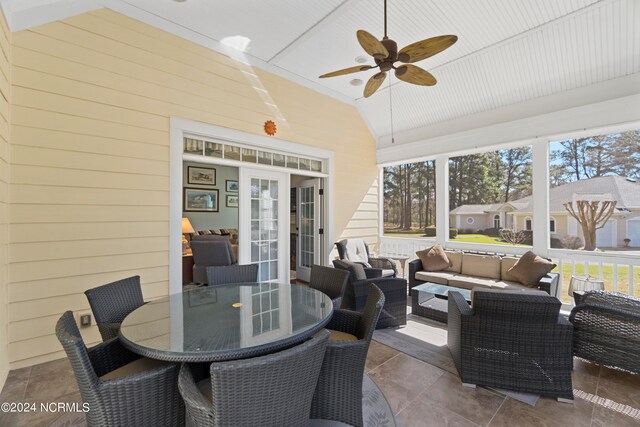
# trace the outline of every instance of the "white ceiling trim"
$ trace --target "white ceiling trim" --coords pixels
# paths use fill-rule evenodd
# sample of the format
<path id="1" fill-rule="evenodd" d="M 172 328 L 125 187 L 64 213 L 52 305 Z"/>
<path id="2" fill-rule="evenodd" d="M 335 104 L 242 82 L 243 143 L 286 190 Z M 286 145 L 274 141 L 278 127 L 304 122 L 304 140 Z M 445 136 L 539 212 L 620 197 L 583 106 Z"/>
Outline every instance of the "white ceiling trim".
<path id="1" fill-rule="evenodd" d="M 600 130 L 621 131 L 636 129 L 640 120 L 640 75 L 636 74 L 618 79 L 599 83 L 595 88 L 580 88 L 564 93 L 553 94 L 545 98 L 545 104 L 561 106 L 560 110 L 534 112 L 533 103 L 523 103 L 523 107 L 527 104 L 526 113 L 519 117 L 508 117 L 502 112 L 496 113 L 494 118 L 502 117 L 502 121 L 473 128 L 459 126 L 461 121 L 472 119 L 473 116 L 444 123 L 448 129 L 443 129 L 438 133 L 416 140 L 377 149 L 377 161 L 379 166 L 384 166 L 428 159 L 443 154 L 465 154 L 493 146 L 521 144 L 541 140 L 545 141 L 591 134 L 598 134 Z M 619 97 L 606 100 L 596 99 L 604 93 L 610 93 Z M 485 118 L 476 119 L 475 122 L 485 124 L 490 121 Z M 629 87 L 636 88 L 630 92 Z"/>
<path id="2" fill-rule="evenodd" d="M 310 28 L 270 58 L 268 62 L 274 62 L 288 55 L 296 47 L 313 36 L 321 28 L 339 17 L 341 13 L 345 13 L 349 9 L 353 7 L 362 0 L 346 0 L 335 8 L 328 14 L 314 24 L 314 26 Z"/>
<path id="3" fill-rule="evenodd" d="M 41 25 L 58 20 L 63 19 L 103 7 L 102 0 L 58 0 L 28 8 L 20 7 L 13 8 L 13 4 L 8 0 L 1 0 L 2 8 L 11 31 L 15 32 Z"/>

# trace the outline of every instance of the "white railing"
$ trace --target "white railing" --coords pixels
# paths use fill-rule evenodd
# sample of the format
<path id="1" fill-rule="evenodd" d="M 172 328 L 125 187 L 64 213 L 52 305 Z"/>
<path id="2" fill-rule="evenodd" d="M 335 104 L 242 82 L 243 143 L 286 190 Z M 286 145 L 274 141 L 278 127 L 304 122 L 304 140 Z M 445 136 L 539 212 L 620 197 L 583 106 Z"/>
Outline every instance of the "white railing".
<path id="1" fill-rule="evenodd" d="M 550 249 L 545 256 L 551 258 L 558 266 L 555 271 L 560 272 L 559 297 L 566 303 L 572 302 L 567 293 L 570 279 L 572 275 L 589 275 L 604 280 L 606 289 L 612 291 L 640 297 L 640 251 L 633 254 L 622 252 L 593 252 Z M 404 256 L 412 260 L 416 258 L 415 252 L 429 247 L 437 243 L 434 238 L 398 237 L 380 236 L 379 252 L 380 256 Z M 483 252 L 520 255 L 531 249 L 530 247 L 501 245 L 491 245 L 455 242 L 447 242 L 446 248 Z"/>

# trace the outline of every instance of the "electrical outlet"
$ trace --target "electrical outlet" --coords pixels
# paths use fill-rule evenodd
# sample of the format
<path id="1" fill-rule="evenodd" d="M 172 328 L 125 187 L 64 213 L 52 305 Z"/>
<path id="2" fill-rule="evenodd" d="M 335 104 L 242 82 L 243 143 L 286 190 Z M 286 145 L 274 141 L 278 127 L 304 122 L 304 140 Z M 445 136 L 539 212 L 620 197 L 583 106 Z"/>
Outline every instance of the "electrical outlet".
<path id="1" fill-rule="evenodd" d="M 92 322 L 92 317 L 91 313 L 80 313 L 79 316 L 79 322 L 80 326 L 85 327 L 91 326 Z"/>

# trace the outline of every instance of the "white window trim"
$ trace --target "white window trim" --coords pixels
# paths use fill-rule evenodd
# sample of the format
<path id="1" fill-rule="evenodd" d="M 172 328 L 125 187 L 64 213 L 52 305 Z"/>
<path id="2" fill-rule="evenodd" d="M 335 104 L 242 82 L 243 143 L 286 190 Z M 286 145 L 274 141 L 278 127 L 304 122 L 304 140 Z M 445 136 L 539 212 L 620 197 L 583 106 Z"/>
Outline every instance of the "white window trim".
<path id="1" fill-rule="evenodd" d="M 212 138 L 226 140 L 259 148 L 269 149 L 321 159 L 326 162 L 325 201 L 325 236 L 324 260 L 330 260 L 329 255 L 336 240 L 334 225 L 334 179 L 335 155 L 332 151 L 300 144 L 271 137 L 264 136 L 181 118 L 170 117 L 169 176 L 170 181 L 169 196 L 169 294 L 182 293 L 182 238 L 181 229 L 182 207 L 183 159 L 187 158 L 192 159 L 187 155 L 183 155 L 183 137 L 199 135 L 205 138 Z M 224 159 L 210 158 L 203 156 L 191 156 L 197 157 L 196 161 L 203 163 L 231 164 L 236 162 Z M 293 174 L 315 176 L 320 175 L 309 171 L 281 168 Z M 237 162 L 238 167 L 250 166 L 259 169 L 259 165 L 245 162 Z M 272 170 L 276 167 L 268 166 Z"/>

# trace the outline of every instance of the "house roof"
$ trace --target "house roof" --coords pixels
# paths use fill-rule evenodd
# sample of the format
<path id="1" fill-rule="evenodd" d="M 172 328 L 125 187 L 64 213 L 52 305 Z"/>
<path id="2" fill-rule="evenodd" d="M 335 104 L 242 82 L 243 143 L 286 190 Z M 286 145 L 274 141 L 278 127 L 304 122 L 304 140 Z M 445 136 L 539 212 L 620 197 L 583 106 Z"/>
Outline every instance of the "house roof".
<path id="1" fill-rule="evenodd" d="M 617 201 L 616 209 L 620 210 L 625 209 L 635 209 L 640 208 L 640 183 L 634 180 L 630 180 L 624 177 L 611 175 L 576 181 L 555 187 L 550 189 L 549 194 L 549 210 L 552 212 L 565 212 L 564 203 L 577 200 L 577 195 L 583 194 L 590 198 L 596 195 L 610 195 L 613 200 Z M 528 213 L 532 212 L 532 195 L 515 201 L 523 206 L 516 211 L 519 213 Z"/>

